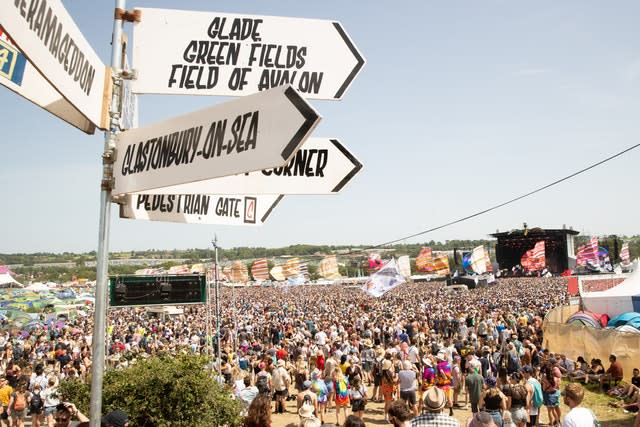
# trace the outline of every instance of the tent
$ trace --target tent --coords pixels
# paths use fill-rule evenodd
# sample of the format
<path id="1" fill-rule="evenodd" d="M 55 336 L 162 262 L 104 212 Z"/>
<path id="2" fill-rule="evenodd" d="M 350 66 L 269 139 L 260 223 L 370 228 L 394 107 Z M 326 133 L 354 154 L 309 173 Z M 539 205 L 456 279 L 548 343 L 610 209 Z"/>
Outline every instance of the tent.
<path id="1" fill-rule="evenodd" d="M 22 287 L 23 285 L 18 282 L 7 272 L 3 273 L 0 273 L 0 286 L 1 288 L 5 288 Z"/>
<path id="2" fill-rule="evenodd" d="M 626 279 L 619 284 L 609 289 L 598 292 L 581 292 L 581 296 L 584 309 L 594 312 L 601 313 L 605 313 L 612 318 L 628 312 L 640 312 L 640 268 L 636 268 Z"/>

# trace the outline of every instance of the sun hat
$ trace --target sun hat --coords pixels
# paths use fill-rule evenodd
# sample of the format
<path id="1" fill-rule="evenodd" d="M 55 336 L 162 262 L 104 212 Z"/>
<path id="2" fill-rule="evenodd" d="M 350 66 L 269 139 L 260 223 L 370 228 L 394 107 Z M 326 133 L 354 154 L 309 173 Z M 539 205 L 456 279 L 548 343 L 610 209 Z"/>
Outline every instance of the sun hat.
<path id="1" fill-rule="evenodd" d="M 424 394 L 424 406 L 427 411 L 432 412 L 437 412 L 443 409 L 446 403 L 446 397 L 444 393 L 440 388 L 436 387 L 432 387 Z"/>
<path id="2" fill-rule="evenodd" d="M 308 389 L 310 388 L 312 383 L 310 382 L 312 381 L 306 380 L 303 383 L 303 387 L 304 389 Z"/>
<path id="3" fill-rule="evenodd" d="M 284 360 L 283 359 L 279 359 L 277 363 L 277 366 L 280 367 L 285 367 L 286 364 Z"/>
<path id="4" fill-rule="evenodd" d="M 389 359 L 385 359 L 383 362 L 382 366 L 383 370 L 388 370 L 392 368 L 392 363 Z"/>
<path id="5" fill-rule="evenodd" d="M 298 411 L 299 416 L 303 418 L 309 418 L 314 416 L 314 407 L 311 405 L 307 404 L 303 404 Z"/>

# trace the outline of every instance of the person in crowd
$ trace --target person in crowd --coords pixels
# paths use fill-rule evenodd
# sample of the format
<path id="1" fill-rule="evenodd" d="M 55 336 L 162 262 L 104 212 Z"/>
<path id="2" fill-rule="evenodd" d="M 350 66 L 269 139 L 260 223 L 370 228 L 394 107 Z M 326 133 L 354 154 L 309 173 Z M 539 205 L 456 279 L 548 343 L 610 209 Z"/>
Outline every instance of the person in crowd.
<path id="1" fill-rule="evenodd" d="M 541 383 L 543 394 L 544 405 L 547 409 L 549 425 L 553 427 L 559 426 L 561 423 L 560 392 L 561 376 L 559 372 L 554 372 L 554 367 L 552 362 L 548 362 L 544 367 L 542 372 Z"/>
<path id="2" fill-rule="evenodd" d="M 53 417 L 55 423 L 55 427 L 66 427 L 71 426 L 74 419 L 77 419 L 76 427 L 89 427 L 89 418 L 79 411 L 73 403 L 67 402 L 62 402 L 57 405 Z M 126 424 L 117 424 L 113 423 L 109 424 L 101 423 L 105 426 L 122 427 L 126 427 Z"/>
<path id="3" fill-rule="evenodd" d="M 343 423 L 342 427 L 366 427 L 366 425 L 362 418 L 358 417 L 354 415 L 349 415 L 345 420 L 344 425 Z"/>
<path id="4" fill-rule="evenodd" d="M 565 387 L 562 393 L 564 403 L 570 408 L 563 421 L 562 427 L 572 427 L 595 426 L 595 416 L 591 410 L 581 406 L 584 396 L 584 390 L 581 384 L 575 383 L 568 383 Z"/>
<path id="5" fill-rule="evenodd" d="M 411 421 L 411 427 L 462 427 L 458 420 L 451 416 L 443 413 L 447 403 L 447 398 L 443 390 L 437 387 L 431 387 L 424 395 L 423 413 Z"/>
<path id="6" fill-rule="evenodd" d="M 251 377 L 250 375 L 246 375 L 243 380 L 244 387 L 240 390 L 236 392 L 236 397 L 243 403 L 243 408 L 242 412 L 245 416 L 252 401 L 256 398 L 259 393 L 258 388 L 252 384 Z"/>
<path id="7" fill-rule="evenodd" d="M 41 387 L 40 383 L 36 383 L 33 388 L 32 392 L 29 394 L 29 398 L 28 402 L 29 406 L 29 411 L 31 415 L 31 423 L 32 427 L 40 427 L 40 426 L 44 419 L 43 415 L 44 411 L 44 401 L 41 395 Z"/>
<path id="8" fill-rule="evenodd" d="M 349 390 L 349 397 L 351 404 L 353 414 L 361 418 L 363 417 L 367 400 L 367 391 L 361 379 L 362 378 L 357 377 L 354 381 Z"/>
<path id="9" fill-rule="evenodd" d="M 389 422 L 395 427 L 410 427 L 412 418 L 414 417 L 412 411 L 408 409 L 406 404 L 401 400 L 396 400 L 390 404 L 388 412 Z"/>
<path id="10" fill-rule="evenodd" d="M 522 384 L 522 374 L 515 372 L 510 375 L 510 383 L 508 387 L 504 389 L 504 393 L 507 398 L 506 406 L 510 413 L 510 417 L 513 423 L 518 427 L 525 427 L 529 418 L 527 409 L 531 406 L 530 402 L 531 396 L 524 384 Z"/>
<path id="11" fill-rule="evenodd" d="M 388 409 L 391 403 L 394 399 L 395 392 L 397 383 L 397 376 L 394 371 L 392 362 L 388 359 L 383 360 L 382 373 L 382 378 L 380 387 L 383 395 L 384 401 L 384 407 L 385 421 L 388 421 Z"/>
<path id="12" fill-rule="evenodd" d="M 400 399 L 406 403 L 413 412 L 415 417 L 418 415 L 417 399 L 416 394 L 418 379 L 418 374 L 415 365 L 408 360 L 404 360 L 402 369 L 398 372 L 398 385 L 400 392 Z"/>
<path id="13" fill-rule="evenodd" d="M 128 427 L 129 424 L 128 415 L 124 412 L 120 410 L 114 410 L 101 417 L 101 427 Z M 77 418 L 80 422 L 80 415 L 76 408 L 72 416 Z"/>
<path id="14" fill-rule="evenodd" d="M 298 410 L 298 412 L 300 419 L 299 427 L 321 427 L 322 423 L 314 414 L 314 407 L 308 403 L 304 403 Z"/>
<path id="15" fill-rule="evenodd" d="M 506 403 L 507 399 L 497 386 L 497 381 L 495 377 L 490 376 L 485 379 L 485 385 L 486 387 L 481 396 L 478 405 L 481 410 L 490 414 L 497 426 L 502 426 L 502 414 L 505 409 L 506 411 Z"/>
<path id="16" fill-rule="evenodd" d="M 475 413 L 468 419 L 467 423 L 467 427 L 499 427 L 495 423 L 494 419 L 491 415 L 485 412 L 480 411 Z"/>
<path id="17" fill-rule="evenodd" d="M 479 370 L 481 368 L 476 365 L 470 367 L 471 373 L 466 376 L 465 383 L 466 388 L 468 395 L 468 400 L 471 405 L 471 409 L 472 413 L 477 413 L 479 410 L 478 405 L 483 392 L 484 378 L 480 375 Z"/>
<path id="18" fill-rule="evenodd" d="M 248 409 L 247 414 L 243 421 L 243 427 L 271 427 L 271 400 L 268 396 L 259 394 L 252 402 Z"/>
<path id="19" fill-rule="evenodd" d="M 612 385 L 616 385 L 624 378 L 623 369 L 621 363 L 617 361 L 617 357 L 615 354 L 611 354 L 609 357 L 610 366 L 600 378 L 599 380 L 600 384 L 600 388 L 604 389 L 604 386 L 610 387 Z"/>

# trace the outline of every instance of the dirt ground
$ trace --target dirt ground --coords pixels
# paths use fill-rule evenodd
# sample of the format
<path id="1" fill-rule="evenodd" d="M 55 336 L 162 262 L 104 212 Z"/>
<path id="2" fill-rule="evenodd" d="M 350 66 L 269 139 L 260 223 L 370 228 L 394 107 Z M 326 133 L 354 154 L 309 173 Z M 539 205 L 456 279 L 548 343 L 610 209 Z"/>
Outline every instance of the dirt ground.
<path id="1" fill-rule="evenodd" d="M 286 402 L 286 413 L 282 414 L 272 413 L 272 427 L 297 427 L 299 424 L 299 417 L 296 410 L 296 401 L 290 401 Z M 384 403 L 368 402 L 364 415 L 364 419 L 367 426 L 392 426 L 389 422 L 384 421 Z M 471 414 L 471 410 L 464 408 L 454 408 L 454 417 L 458 419 L 464 427 L 466 423 Z M 335 425 L 336 421 L 336 417 L 335 410 L 325 414 L 325 424 Z M 547 420 L 546 409 L 542 408 L 542 416 L 540 424 L 546 424 Z M 367 388 L 368 394 L 370 397 L 373 387 L 371 386 Z M 463 393 L 460 403 L 464 406 L 465 401 Z M 351 414 L 350 409 L 347 409 L 347 415 Z M 292 389 L 292 394 L 296 391 Z M 563 411 L 569 409 L 565 407 Z M 343 417 L 340 422 L 344 422 Z"/>

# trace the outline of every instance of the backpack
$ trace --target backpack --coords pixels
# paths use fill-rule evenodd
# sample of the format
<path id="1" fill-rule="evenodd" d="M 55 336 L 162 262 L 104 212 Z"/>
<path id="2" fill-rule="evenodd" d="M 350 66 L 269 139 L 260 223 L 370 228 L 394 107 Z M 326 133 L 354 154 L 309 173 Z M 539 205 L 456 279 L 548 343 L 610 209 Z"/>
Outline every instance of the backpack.
<path id="1" fill-rule="evenodd" d="M 13 410 L 16 411 L 23 411 L 26 407 L 26 399 L 24 393 L 16 393 L 18 392 L 14 393 L 14 397 Z"/>
<path id="2" fill-rule="evenodd" d="M 268 384 L 268 379 L 266 375 L 258 375 L 257 377 L 256 386 L 261 394 L 266 394 L 270 392 L 270 390 Z"/>
<path id="3" fill-rule="evenodd" d="M 532 398 L 532 405 L 537 408 L 540 408 L 543 404 L 543 395 L 542 388 L 540 384 L 537 380 L 530 379 L 528 382 L 532 387 L 533 391 Z"/>
<path id="4" fill-rule="evenodd" d="M 40 392 L 36 393 L 32 393 L 30 404 L 31 411 L 34 412 L 39 412 L 41 408 L 42 409 L 43 405 L 43 401 L 40 395 Z"/>
<path id="5" fill-rule="evenodd" d="M 520 366 L 520 362 L 519 357 L 510 353 L 508 355 L 507 364 L 507 368 L 508 372 L 512 373 L 513 372 L 519 371 Z"/>

